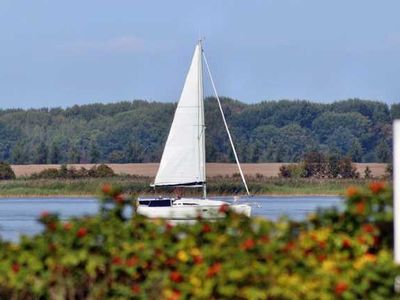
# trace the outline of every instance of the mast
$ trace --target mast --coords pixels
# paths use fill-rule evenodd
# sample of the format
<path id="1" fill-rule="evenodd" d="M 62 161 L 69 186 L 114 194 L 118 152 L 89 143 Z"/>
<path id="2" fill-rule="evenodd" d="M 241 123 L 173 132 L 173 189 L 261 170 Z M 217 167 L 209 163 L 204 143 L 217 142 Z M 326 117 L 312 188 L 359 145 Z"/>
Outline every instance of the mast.
<path id="1" fill-rule="evenodd" d="M 247 194 L 250 195 L 250 194 L 244 175 L 242 170 L 240 164 L 236 151 L 230 132 L 225 118 L 220 99 L 219 98 L 211 73 L 211 72 L 205 55 L 203 51 L 202 53 L 206 66 L 210 79 L 214 92 L 216 98 L 218 103 L 219 109 L 221 113 L 222 117 L 230 142 L 234 155 L 242 180 L 246 190 Z"/>
<path id="2" fill-rule="evenodd" d="M 200 116 L 199 122 L 200 126 L 199 127 L 200 131 L 199 134 L 199 138 L 202 138 L 204 142 L 199 144 L 200 147 L 199 152 L 200 155 L 199 160 L 200 161 L 199 166 L 203 168 L 203 173 L 205 177 L 205 180 L 202 186 L 203 188 L 203 198 L 206 199 L 207 195 L 206 172 L 206 159 L 205 136 L 205 131 L 206 127 L 205 125 L 204 102 L 204 96 L 203 73 L 203 66 L 202 61 L 203 51 L 202 40 L 201 38 L 197 41 L 200 49 L 200 60 L 198 69 L 199 73 L 198 77 L 199 79 L 199 97 L 198 101 L 199 105 L 199 111 L 198 115 Z"/>

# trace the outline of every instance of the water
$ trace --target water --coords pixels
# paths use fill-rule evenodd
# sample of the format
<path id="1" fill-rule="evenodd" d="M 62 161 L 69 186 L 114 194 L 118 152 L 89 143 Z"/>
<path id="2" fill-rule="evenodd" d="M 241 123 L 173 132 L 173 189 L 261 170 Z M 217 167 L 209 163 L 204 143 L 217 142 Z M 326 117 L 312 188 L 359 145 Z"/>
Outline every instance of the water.
<path id="1" fill-rule="evenodd" d="M 31 235 L 39 233 L 43 228 L 37 221 L 37 219 L 43 211 L 60 214 L 60 218 L 65 220 L 75 216 L 79 216 L 97 213 L 99 208 L 98 201 L 94 198 L 66 198 L 12 198 L 0 199 L 0 237 L 5 240 L 18 241 L 20 234 Z M 240 200 L 246 203 L 251 203 L 253 207 L 252 215 L 262 216 L 274 220 L 285 215 L 290 218 L 296 220 L 304 219 L 309 213 L 314 211 L 318 208 L 330 207 L 334 206 L 338 207 L 342 207 L 342 198 L 335 196 L 259 196 Z M 224 197 L 219 197 L 216 199 L 229 200 Z"/>

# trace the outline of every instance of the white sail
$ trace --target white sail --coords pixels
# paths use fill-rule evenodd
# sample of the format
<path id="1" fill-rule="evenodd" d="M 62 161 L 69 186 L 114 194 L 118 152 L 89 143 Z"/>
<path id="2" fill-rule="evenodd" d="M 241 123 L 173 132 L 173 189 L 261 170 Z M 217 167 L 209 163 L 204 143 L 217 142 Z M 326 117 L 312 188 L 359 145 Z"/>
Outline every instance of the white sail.
<path id="1" fill-rule="evenodd" d="M 205 138 L 204 109 L 203 92 L 202 69 L 202 53 L 201 42 L 196 47 L 180 99 L 178 103 L 170 130 L 156 177 L 154 184 L 155 186 L 178 185 L 193 185 L 198 186 L 205 182 Z"/>

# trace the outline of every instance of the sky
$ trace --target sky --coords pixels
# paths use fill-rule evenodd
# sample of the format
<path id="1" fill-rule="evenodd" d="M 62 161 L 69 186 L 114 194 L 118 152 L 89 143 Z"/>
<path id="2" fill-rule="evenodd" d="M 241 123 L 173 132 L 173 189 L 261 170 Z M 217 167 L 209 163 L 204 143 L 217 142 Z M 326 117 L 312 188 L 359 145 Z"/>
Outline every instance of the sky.
<path id="1" fill-rule="evenodd" d="M 118 0 L 70 0 L 66 1 L 42 0 L 29 1 L 17 0 L 1 0 L 0 5 L 0 108 L 62 107 L 99 102 L 106 103 L 138 99 L 167 102 L 177 101 L 180 94 L 197 39 L 205 36 L 204 48 L 219 94 L 237 99 L 247 103 L 255 103 L 266 100 L 303 99 L 320 102 L 330 102 L 354 97 L 396 103 L 400 102 L 400 0 L 338 0 L 332 1 L 310 0 L 209 0 L 195 1 L 173 0 L 148 1 Z M 211 95 L 212 90 L 206 78 L 205 95 Z"/>

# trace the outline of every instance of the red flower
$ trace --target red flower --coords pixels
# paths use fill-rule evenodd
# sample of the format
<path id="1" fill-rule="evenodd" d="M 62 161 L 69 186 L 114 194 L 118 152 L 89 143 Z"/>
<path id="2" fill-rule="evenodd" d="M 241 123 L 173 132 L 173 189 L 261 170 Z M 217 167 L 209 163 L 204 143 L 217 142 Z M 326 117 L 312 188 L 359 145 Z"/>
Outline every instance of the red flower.
<path id="1" fill-rule="evenodd" d="M 169 266 L 174 266 L 177 262 L 178 261 L 174 258 L 168 258 L 165 262 L 166 265 Z"/>
<path id="2" fill-rule="evenodd" d="M 269 236 L 265 235 L 260 237 L 260 242 L 264 244 L 269 243 L 270 239 L 269 240 Z"/>
<path id="3" fill-rule="evenodd" d="M 104 184 L 102 187 L 102 192 L 105 194 L 110 194 L 112 189 L 111 185 L 109 184 Z"/>
<path id="4" fill-rule="evenodd" d="M 141 289 L 139 288 L 141 287 L 137 284 L 133 284 L 131 287 L 131 291 L 135 294 L 139 294 Z"/>
<path id="5" fill-rule="evenodd" d="M 167 231 L 171 230 L 174 226 L 170 223 L 168 221 L 166 224 L 165 222 L 165 227 Z"/>
<path id="6" fill-rule="evenodd" d="M 57 224 L 54 222 L 50 222 L 47 224 L 47 228 L 51 231 L 55 231 L 57 227 Z"/>
<path id="7" fill-rule="evenodd" d="M 339 296 L 340 296 L 348 289 L 348 285 L 344 282 L 338 282 L 335 287 L 335 294 Z"/>
<path id="8" fill-rule="evenodd" d="M 206 223 L 204 225 L 203 223 L 202 231 L 203 233 L 207 233 L 212 231 L 212 229 L 210 225 L 211 224 Z"/>
<path id="9" fill-rule="evenodd" d="M 183 281 L 183 277 L 180 272 L 176 271 L 172 271 L 174 272 L 171 272 L 169 277 L 171 281 L 178 283 L 182 282 Z"/>
<path id="10" fill-rule="evenodd" d="M 222 264 L 218 262 L 219 263 L 214 263 L 213 265 L 209 267 L 207 273 L 207 277 L 212 277 L 218 273 L 219 273 L 222 267 Z"/>
<path id="11" fill-rule="evenodd" d="M 381 182 L 371 182 L 369 185 L 369 187 L 372 192 L 372 193 L 377 194 L 381 192 L 385 187 L 385 183 Z"/>
<path id="12" fill-rule="evenodd" d="M 219 208 L 219 212 L 221 213 L 225 213 L 229 211 L 229 205 L 227 204 L 222 204 Z"/>
<path id="13" fill-rule="evenodd" d="M 16 273 L 18 273 L 20 269 L 20 265 L 17 263 L 13 263 L 11 267 L 13 272 Z"/>
<path id="14" fill-rule="evenodd" d="M 126 265 L 129 267 L 132 267 L 136 265 L 138 261 L 138 258 L 135 256 L 133 256 L 126 261 Z"/>
<path id="15" fill-rule="evenodd" d="M 112 258 L 112 264 L 115 265 L 120 265 L 122 264 L 122 260 L 120 256 L 116 256 Z"/>
<path id="16" fill-rule="evenodd" d="M 78 238 L 82 238 L 87 235 L 88 230 L 84 227 L 80 227 L 77 232 L 76 234 Z"/>
<path id="17" fill-rule="evenodd" d="M 365 204 L 362 200 L 361 202 L 357 202 L 356 205 L 356 211 L 358 214 L 362 214 L 361 215 L 365 213 Z"/>
<path id="18" fill-rule="evenodd" d="M 193 255 L 193 260 L 195 264 L 201 264 L 203 261 L 203 257 L 199 255 L 195 255 L 194 257 Z"/>
<path id="19" fill-rule="evenodd" d="M 123 204 L 124 200 L 124 197 L 120 194 L 118 194 L 113 197 L 114 201 L 118 204 Z"/>
<path id="20" fill-rule="evenodd" d="M 47 211 L 43 211 L 40 216 L 42 218 L 46 218 L 51 214 Z"/>
<path id="21" fill-rule="evenodd" d="M 365 224 L 362 226 L 362 230 L 366 233 L 373 233 L 375 231 L 375 227 L 373 225 L 369 224 Z"/>
<path id="22" fill-rule="evenodd" d="M 317 261 L 324 262 L 322 261 L 326 260 L 327 256 L 326 258 L 326 255 L 319 255 L 317 259 L 319 260 Z"/>
<path id="23" fill-rule="evenodd" d="M 348 188 L 346 192 L 346 194 L 348 197 L 352 197 L 358 194 L 358 189 L 356 187 L 352 186 L 348 187 Z"/>
<path id="24" fill-rule="evenodd" d="M 351 241 L 348 239 L 344 239 L 342 242 L 342 246 L 344 249 L 348 249 L 351 248 Z"/>
<path id="25" fill-rule="evenodd" d="M 295 243 L 293 242 L 289 242 L 283 247 L 283 251 L 287 252 L 288 251 L 293 250 L 295 247 Z"/>
<path id="26" fill-rule="evenodd" d="M 255 245 L 255 243 L 253 239 L 249 239 L 245 240 L 242 244 L 241 242 L 240 248 L 243 250 L 247 250 L 252 249 Z"/>

